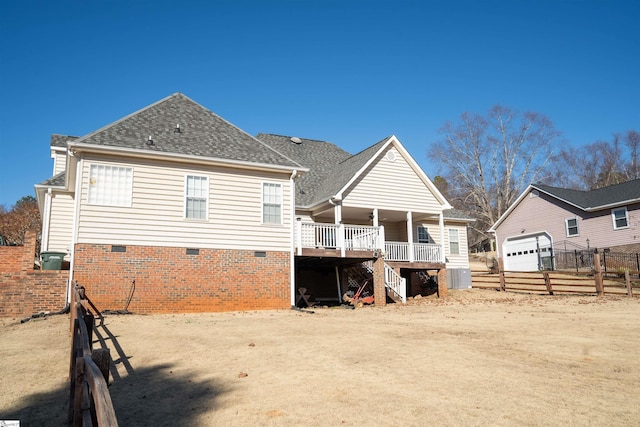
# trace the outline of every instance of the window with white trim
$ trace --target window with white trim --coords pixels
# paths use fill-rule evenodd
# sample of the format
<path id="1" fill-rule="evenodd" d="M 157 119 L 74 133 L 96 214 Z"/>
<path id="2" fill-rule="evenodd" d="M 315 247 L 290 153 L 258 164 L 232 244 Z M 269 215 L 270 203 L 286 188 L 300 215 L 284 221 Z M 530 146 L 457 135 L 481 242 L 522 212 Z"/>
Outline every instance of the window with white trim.
<path id="1" fill-rule="evenodd" d="M 132 203 L 133 168 L 98 164 L 91 164 L 89 171 L 88 203 L 94 205 L 117 206 L 130 207 Z"/>
<path id="2" fill-rule="evenodd" d="M 262 184 L 262 222 L 272 224 L 282 224 L 282 185 L 275 183 L 268 183 L 266 182 Z"/>
<path id="3" fill-rule="evenodd" d="M 566 236 L 569 237 L 578 236 L 579 234 L 578 223 L 578 219 L 576 218 L 569 218 L 565 220 L 566 230 Z"/>
<path id="4" fill-rule="evenodd" d="M 430 235 L 428 231 L 428 228 L 424 226 L 418 226 L 417 229 L 417 242 L 420 243 L 434 243 L 434 242 Z"/>
<path id="5" fill-rule="evenodd" d="M 208 177 L 204 176 L 188 175 L 185 178 L 185 218 L 190 219 L 203 220 L 207 220 L 207 211 L 209 188 Z"/>
<path id="6" fill-rule="evenodd" d="M 626 228 L 629 226 L 628 213 L 626 206 L 621 208 L 612 209 L 612 217 L 614 230 Z"/>
<path id="7" fill-rule="evenodd" d="M 450 229 L 448 230 L 449 238 L 449 244 L 450 254 L 453 255 L 459 255 L 460 253 L 459 240 L 459 231 L 456 229 Z"/>

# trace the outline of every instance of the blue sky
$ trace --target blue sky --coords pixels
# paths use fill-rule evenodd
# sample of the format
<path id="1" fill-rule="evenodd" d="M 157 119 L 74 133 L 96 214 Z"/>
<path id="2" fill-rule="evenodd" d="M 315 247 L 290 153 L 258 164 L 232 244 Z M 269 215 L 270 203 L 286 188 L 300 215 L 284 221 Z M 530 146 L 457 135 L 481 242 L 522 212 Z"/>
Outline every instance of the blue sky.
<path id="1" fill-rule="evenodd" d="M 464 111 L 484 113 L 495 104 L 547 114 L 569 143 L 577 146 L 612 137 L 611 133 L 640 128 L 640 2 L 624 0 L 596 1 L 563 0 L 547 1 L 357 1 L 343 0 L 201 1 L 18 0 L 3 2 L 0 17 L 0 204 L 9 207 L 23 196 L 35 194 L 32 186 L 52 176 L 49 142 L 51 133 L 81 136 L 179 91 L 251 134 L 263 132 L 328 140 L 354 154 L 388 135 L 395 134 L 430 177 L 436 173 L 437 159 L 428 159 L 426 152 L 446 120 L 454 120 Z"/>

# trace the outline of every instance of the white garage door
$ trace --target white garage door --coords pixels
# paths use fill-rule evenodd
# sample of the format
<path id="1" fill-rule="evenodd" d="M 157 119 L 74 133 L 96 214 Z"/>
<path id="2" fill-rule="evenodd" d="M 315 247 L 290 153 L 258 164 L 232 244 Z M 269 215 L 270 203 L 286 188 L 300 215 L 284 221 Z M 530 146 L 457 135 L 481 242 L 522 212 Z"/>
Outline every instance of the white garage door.
<path id="1" fill-rule="evenodd" d="M 503 244 L 503 249 L 504 269 L 508 271 L 535 271 L 539 270 L 539 255 L 543 265 L 548 264 L 551 256 L 551 238 L 545 233 L 522 237 L 518 237 L 508 238 Z"/>

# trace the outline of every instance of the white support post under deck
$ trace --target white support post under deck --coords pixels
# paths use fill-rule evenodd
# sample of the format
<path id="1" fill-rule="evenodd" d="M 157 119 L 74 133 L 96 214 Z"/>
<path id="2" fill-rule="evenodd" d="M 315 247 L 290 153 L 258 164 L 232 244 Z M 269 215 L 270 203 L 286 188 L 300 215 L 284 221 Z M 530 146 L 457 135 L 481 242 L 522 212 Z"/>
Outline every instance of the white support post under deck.
<path id="1" fill-rule="evenodd" d="M 337 238 L 337 245 L 340 249 L 341 255 L 343 258 L 346 256 L 345 233 L 345 227 L 343 223 L 339 223 L 337 233 L 338 233 Z"/>
<path id="2" fill-rule="evenodd" d="M 297 254 L 298 256 L 302 255 L 302 222 L 301 218 L 296 218 L 296 240 Z"/>
<path id="3" fill-rule="evenodd" d="M 439 220 L 441 247 L 441 262 L 444 263 L 446 262 L 445 249 L 445 244 L 444 223 L 444 218 L 442 210 L 439 214 Z"/>
<path id="4" fill-rule="evenodd" d="M 408 211 L 406 216 L 407 220 L 407 240 L 409 244 L 408 246 L 408 250 L 409 262 L 414 262 L 415 260 L 414 246 L 413 243 L 414 242 L 413 235 L 413 231 L 412 212 Z"/>

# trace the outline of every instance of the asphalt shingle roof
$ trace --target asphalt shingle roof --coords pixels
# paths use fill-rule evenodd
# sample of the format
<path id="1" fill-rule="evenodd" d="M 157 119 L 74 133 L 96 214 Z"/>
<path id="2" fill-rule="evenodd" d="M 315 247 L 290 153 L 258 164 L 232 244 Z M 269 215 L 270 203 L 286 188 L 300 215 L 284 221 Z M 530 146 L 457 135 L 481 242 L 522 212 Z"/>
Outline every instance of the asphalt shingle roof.
<path id="1" fill-rule="evenodd" d="M 299 164 L 228 122 L 199 104 L 180 93 L 176 93 L 75 141 L 79 143 L 173 154 L 186 155 L 233 161 L 246 162 L 295 168 L 300 168 Z M 147 144 L 150 136 L 154 144 Z M 181 131 L 175 131 L 178 124 Z"/>
<path id="2" fill-rule="evenodd" d="M 311 139 L 299 138 L 299 143 L 293 142 L 292 137 L 262 133 L 257 135 L 258 139 L 268 144 L 279 152 L 294 160 L 303 166 L 309 168 L 308 172 L 299 177 L 296 183 L 298 191 L 296 195 L 296 204 L 300 206 L 308 206 L 317 200 L 316 194 L 318 189 L 340 162 L 351 157 L 351 154 L 345 151 L 334 144 L 329 142 Z"/>
<path id="3" fill-rule="evenodd" d="M 60 187 L 64 187 L 65 183 L 66 176 L 66 172 L 61 172 L 46 180 L 39 184 L 39 185 L 43 186 Z"/>
<path id="4" fill-rule="evenodd" d="M 349 153 L 329 142 L 318 140 L 299 138 L 294 138 L 287 136 L 260 133 L 256 137 L 271 146 L 276 150 L 311 170 L 300 177 L 296 185 L 299 191 L 296 197 L 296 205 L 301 206 L 308 206 L 327 199 L 335 194 L 348 183 L 358 170 L 363 167 L 388 139 L 386 138 L 355 155 Z"/>
<path id="5" fill-rule="evenodd" d="M 71 141 L 78 139 L 80 137 L 74 136 L 63 135 L 57 134 L 52 134 L 51 137 L 50 146 L 55 147 L 66 147 L 68 142 Z"/>
<path id="6" fill-rule="evenodd" d="M 640 179 L 630 181 L 598 189 L 587 191 L 574 190 L 549 186 L 535 183 L 532 187 L 577 206 L 584 210 L 592 210 L 621 203 L 640 200 Z"/>

